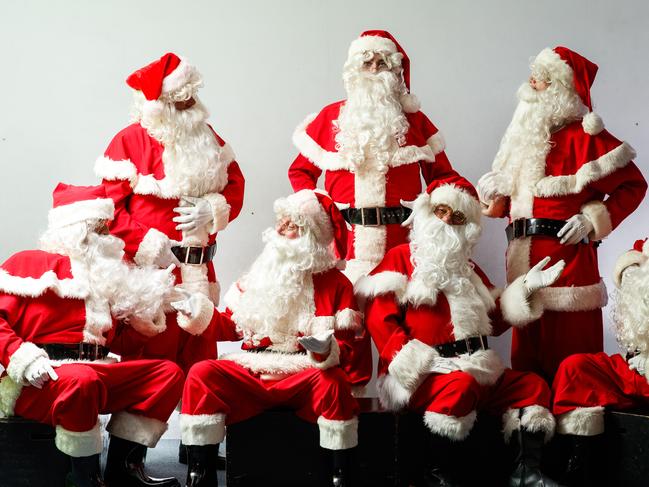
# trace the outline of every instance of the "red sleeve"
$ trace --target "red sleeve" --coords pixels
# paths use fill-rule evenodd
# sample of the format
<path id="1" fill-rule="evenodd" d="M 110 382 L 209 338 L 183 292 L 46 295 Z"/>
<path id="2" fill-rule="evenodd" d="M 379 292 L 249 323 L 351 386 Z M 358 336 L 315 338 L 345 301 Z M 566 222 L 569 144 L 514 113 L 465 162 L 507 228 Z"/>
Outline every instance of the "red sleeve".
<path id="1" fill-rule="evenodd" d="M 379 356 L 385 363 L 390 363 L 393 358 L 410 339 L 410 338 L 402 324 L 404 319 L 404 312 L 398 304 L 394 293 L 387 293 L 375 297 L 367 301 L 365 309 L 365 324 L 377 348 Z"/>
<path id="2" fill-rule="evenodd" d="M 112 335 L 109 340 L 111 352 L 124 357 L 140 357 L 143 349 L 149 338 L 143 335 L 130 326 L 118 320 L 112 331 Z"/>
<path id="3" fill-rule="evenodd" d="M 306 157 L 301 154 L 299 154 L 289 168 L 288 172 L 288 176 L 292 187 L 295 192 L 305 189 L 315 189 L 317 186 L 317 182 L 323 171 L 309 161 Z"/>
<path id="4" fill-rule="evenodd" d="M 215 341 L 238 341 L 242 339 L 242 335 L 239 330 L 236 324 L 232 319 L 232 312 L 229 308 L 222 312 L 215 310 L 215 312 L 209 327 L 211 335 Z"/>
<path id="5" fill-rule="evenodd" d="M 234 220 L 239 214 L 243 206 L 245 185 L 245 179 L 240 167 L 235 160 L 228 165 L 228 181 L 225 187 L 221 193 L 225 198 L 230 207 L 229 217 L 229 221 Z"/>
<path id="6" fill-rule="evenodd" d="M 15 332 L 12 325 L 17 322 L 23 314 L 26 306 L 26 298 L 18 296 L 2 293 L 0 296 L 0 364 L 6 369 L 9 363 L 11 357 L 24 342 Z"/>

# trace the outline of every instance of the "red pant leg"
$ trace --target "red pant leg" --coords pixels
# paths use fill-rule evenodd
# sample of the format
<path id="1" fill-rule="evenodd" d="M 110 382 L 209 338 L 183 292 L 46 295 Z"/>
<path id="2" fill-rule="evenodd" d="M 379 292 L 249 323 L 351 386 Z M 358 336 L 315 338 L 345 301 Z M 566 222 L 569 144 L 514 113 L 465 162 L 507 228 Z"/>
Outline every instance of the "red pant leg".
<path id="1" fill-rule="evenodd" d="M 432 432 L 456 440 L 462 440 L 468 435 L 475 421 L 479 396 L 480 386 L 470 374 L 459 371 L 446 374 L 430 374 L 413 395 L 409 403 L 409 408 L 415 411 L 424 413 L 424 421 Z"/>

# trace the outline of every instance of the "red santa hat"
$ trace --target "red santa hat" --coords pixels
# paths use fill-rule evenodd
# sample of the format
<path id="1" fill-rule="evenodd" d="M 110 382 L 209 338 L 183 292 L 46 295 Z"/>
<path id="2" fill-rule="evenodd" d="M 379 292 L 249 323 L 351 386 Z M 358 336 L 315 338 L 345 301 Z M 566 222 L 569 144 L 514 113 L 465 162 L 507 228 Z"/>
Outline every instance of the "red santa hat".
<path id="1" fill-rule="evenodd" d="M 358 53 L 369 52 L 375 52 L 387 54 L 393 54 L 397 53 L 401 54 L 401 60 L 402 74 L 408 93 L 402 95 L 400 101 L 404 111 L 408 113 L 412 113 L 417 112 L 420 108 L 420 103 L 416 96 L 410 93 L 410 61 L 405 51 L 396 40 L 388 31 L 382 30 L 367 30 L 351 43 L 348 52 L 348 60 Z"/>
<path id="2" fill-rule="evenodd" d="M 573 87 L 583 103 L 588 109 L 589 113 L 583 117 L 582 124 L 585 132 L 591 135 L 595 135 L 602 131 L 604 127 L 602 119 L 592 111 L 592 103 L 590 91 L 598 69 L 597 65 L 574 51 L 562 46 L 558 46 L 553 49 L 546 48 L 539 53 L 533 63 L 533 67 L 540 67 L 546 70 L 550 76 L 551 80 L 556 80 L 567 86 Z"/>
<path id="3" fill-rule="evenodd" d="M 477 192 L 473 186 L 467 181 L 463 179 L 439 179 L 434 181 L 427 187 L 426 192 L 419 195 L 412 205 L 402 201 L 402 204 L 412 207 L 413 212 L 411 216 L 403 225 L 408 225 L 416 215 L 425 211 L 430 214 L 437 205 L 443 204 L 450 207 L 455 211 L 460 211 L 465 215 L 468 223 L 480 224 L 481 217 L 482 213 Z"/>
<path id="4" fill-rule="evenodd" d="M 105 190 L 103 186 L 76 186 L 63 183 L 59 183 L 53 191 L 53 207 L 49 212 L 48 218 L 49 228 L 57 228 L 87 220 L 109 220 L 113 219 L 114 213 L 114 203 L 112 199 L 108 198 Z"/>
<path id="5" fill-rule="evenodd" d="M 296 223 L 305 225 L 313 232 L 319 242 L 324 245 L 328 245 L 333 241 L 338 258 L 344 258 L 347 250 L 347 239 L 348 235 L 346 222 L 333 201 L 329 196 L 317 190 L 309 190 L 305 189 L 297 192 L 285 198 L 281 198 L 275 201 L 274 208 L 276 215 L 280 217 L 286 216 Z"/>

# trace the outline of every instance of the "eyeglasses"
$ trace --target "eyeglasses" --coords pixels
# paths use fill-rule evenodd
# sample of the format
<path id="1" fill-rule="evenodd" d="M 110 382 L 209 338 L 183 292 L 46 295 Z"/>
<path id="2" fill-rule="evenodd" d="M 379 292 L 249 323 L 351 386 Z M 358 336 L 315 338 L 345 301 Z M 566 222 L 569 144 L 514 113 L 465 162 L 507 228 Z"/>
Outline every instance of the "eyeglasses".
<path id="1" fill-rule="evenodd" d="M 446 221 L 447 219 L 449 224 L 456 225 L 462 225 L 466 224 L 467 220 L 466 215 L 462 212 L 458 210 L 453 210 L 450 206 L 443 204 L 438 204 L 434 209 L 434 214 L 440 219 Z"/>

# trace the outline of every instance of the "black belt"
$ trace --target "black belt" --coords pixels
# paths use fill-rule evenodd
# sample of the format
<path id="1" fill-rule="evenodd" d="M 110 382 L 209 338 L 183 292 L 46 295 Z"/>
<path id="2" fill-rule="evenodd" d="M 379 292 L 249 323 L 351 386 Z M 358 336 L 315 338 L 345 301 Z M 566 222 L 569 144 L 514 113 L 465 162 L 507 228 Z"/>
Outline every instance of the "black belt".
<path id="1" fill-rule="evenodd" d="M 512 241 L 513 239 L 539 235 L 557 238 L 557 234 L 562 227 L 566 224 L 566 220 L 559 220 L 540 218 L 533 218 L 529 219 L 521 218 L 515 220 L 506 227 L 506 234 L 508 242 Z"/>
<path id="2" fill-rule="evenodd" d="M 175 246 L 171 248 L 172 253 L 176 256 L 181 263 L 186 264 L 200 265 L 208 262 L 212 260 L 216 251 L 216 243 L 206 247 Z"/>
<path id="3" fill-rule="evenodd" d="M 341 210 L 342 215 L 347 222 L 353 225 L 374 226 L 392 224 L 402 224 L 410 215 L 412 210 L 402 206 L 397 207 L 381 207 L 359 208 L 349 208 Z"/>
<path id="4" fill-rule="evenodd" d="M 464 354 L 471 354 L 478 351 L 488 349 L 488 340 L 487 336 L 473 336 L 465 339 L 433 346 L 434 349 L 443 357 L 453 357 Z"/>
<path id="5" fill-rule="evenodd" d="M 110 350 L 104 346 L 93 344 L 85 343 L 69 344 L 51 343 L 49 344 L 38 344 L 37 346 L 45 350 L 51 360 L 85 360 L 92 361 L 106 358 Z"/>

